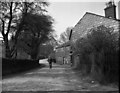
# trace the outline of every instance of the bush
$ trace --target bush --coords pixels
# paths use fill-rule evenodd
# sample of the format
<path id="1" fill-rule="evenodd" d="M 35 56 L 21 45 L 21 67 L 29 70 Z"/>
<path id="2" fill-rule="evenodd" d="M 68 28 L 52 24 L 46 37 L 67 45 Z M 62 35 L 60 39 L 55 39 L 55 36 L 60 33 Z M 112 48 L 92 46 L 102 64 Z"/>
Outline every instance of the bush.
<path id="1" fill-rule="evenodd" d="M 118 63 L 118 58 L 119 44 L 118 46 L 119 38 L 119 32 L 114 32 L 114 29 L 112 28 L 106 27 L 102 25 L 100 26 L 99 26 L 90 30 L 86 37 L 81 38 L 76 41 L 75 48 L 75 52 L 80 55 L 80 62 L 83 67 L 81 68 L 87 71 L 85 72 L 91 73 L 90 72 L 94 74 L 93 76 L 96 77 L 98 77 L 100 81 L 107 80 L 111 81 L 115 79 L 116 80 L 118 80 L 118 68 L 119 70 Z M 92 71 L 88 71 L 88 70 L 92 69 L 90 70 Z M 79 68 L 78 66 L 77 68 Z"/>
<path id="2" fill-rule="evenodd" d="M 79 63 L 75 69 L 78 69 L 82 71 L 84 75 L 85 74 L 89 74 L 90 72 L 91 67 L 91 63 L 90 56 L 89 56 L 91 52 L 92 54 L 93 48 L 93 47 L 89 42 L 88 38 L 86 37 L 82 38 L 81 38 L 77 40 L 75 44 L 72 45 L 72 49 L 74 49 L 74 51 L 73 55 L 79 55 L 79 59 L 80 59 Z"/>

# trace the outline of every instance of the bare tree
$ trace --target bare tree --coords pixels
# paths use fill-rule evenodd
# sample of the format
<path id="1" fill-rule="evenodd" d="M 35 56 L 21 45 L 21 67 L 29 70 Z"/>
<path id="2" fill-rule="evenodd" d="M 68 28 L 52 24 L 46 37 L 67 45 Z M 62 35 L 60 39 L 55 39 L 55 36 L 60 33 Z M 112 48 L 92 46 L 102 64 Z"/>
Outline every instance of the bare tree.
<path id="1" fill-rule="evenodd" d="M 60 38 L 60 42 L 64 43 L 69 41 L 70 32 L 73 27 L 68 27 L 65 32 L 61 33 Z"/>

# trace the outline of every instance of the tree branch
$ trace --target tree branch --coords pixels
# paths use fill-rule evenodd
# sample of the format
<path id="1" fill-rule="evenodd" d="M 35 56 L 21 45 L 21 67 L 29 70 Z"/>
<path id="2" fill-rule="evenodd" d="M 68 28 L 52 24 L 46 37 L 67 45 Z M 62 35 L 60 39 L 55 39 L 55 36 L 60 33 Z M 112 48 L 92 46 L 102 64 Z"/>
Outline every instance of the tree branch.
<path id="1" fill-rule="evenodd" d="M 9 33 L 12 20 L 13 16 L 12 18 L 12 10 L 13 2 L 11 2 L 10 9 L 10 18 L 8 23 L 8 27 L 6 35 L 10 34 Z"/>
<path id="2" fill-rule="evenodd" d="M 5 24 L 4 20 L 0 19 L 2 20 L 2 32 L 3 38 L 5 36 L 4 29 Z"/>

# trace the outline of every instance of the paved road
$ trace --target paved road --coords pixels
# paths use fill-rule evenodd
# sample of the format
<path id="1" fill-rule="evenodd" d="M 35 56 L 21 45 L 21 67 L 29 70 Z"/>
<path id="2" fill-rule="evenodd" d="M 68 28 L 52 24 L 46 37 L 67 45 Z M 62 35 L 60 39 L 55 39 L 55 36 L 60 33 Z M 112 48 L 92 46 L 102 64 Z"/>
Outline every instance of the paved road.
<path id="1" fill-rule="evenodd" d="M 72 70 L 69 65 L 63 65 L 53 64 L 53 68 L 51 69 L 50 70 L 48 64 L 46 60 L 43 60 L 39 62 L 42 63 L 46 64 L 46 67 L 42 68 L 43 69 L 39 69 L 33 70 L 19 75 L 13 76 L 15 77 L 10 77 L 2 80 L 2 90 L 5 91 L 58 91 L 56 90 L 65 91 L 69 91 L 73 90 L 78 91 L 84 90 L 87 91 L 91 90 L 93 91 L 95 90 L 100 91 L 98 90 L 107 91 L 111 91 L 118 90 L 118 89 L 111 86 L 102 86 L 96 83 L 91 83 L 90 79 L 86 77 L 87 78 L 82 78 L 80 74 L 79 73 Z"/>

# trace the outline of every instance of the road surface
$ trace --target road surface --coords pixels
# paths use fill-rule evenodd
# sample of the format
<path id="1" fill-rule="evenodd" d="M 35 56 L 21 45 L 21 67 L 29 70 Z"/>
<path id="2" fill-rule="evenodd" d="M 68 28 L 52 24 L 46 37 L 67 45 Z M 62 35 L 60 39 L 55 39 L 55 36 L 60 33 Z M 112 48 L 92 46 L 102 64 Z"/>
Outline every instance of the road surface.
<path id="1" fill-rule="evenodd" d="M 84 78 L 78 73 L 80 72 L 76 72 L 71 69 L 69 65 L 63 65 L 53 64 L 53 68 L 51 69 L 49 69 L 49 67 L 48 63 L 45 58 L 45 60 L 40 61 L 40 63 L 42 63 L 46 64 L 46 67 L 40 68 L 27 72 L 11 77 L 5 78 L 2 81 L 2 90 L 5 91 L 84 91 L 82 90 L 89 91 L 115 91 L 119 89 L 113 86 L 105 86 L 101 85 L 96 82 L 93 83 L 88 77 Z"/>

